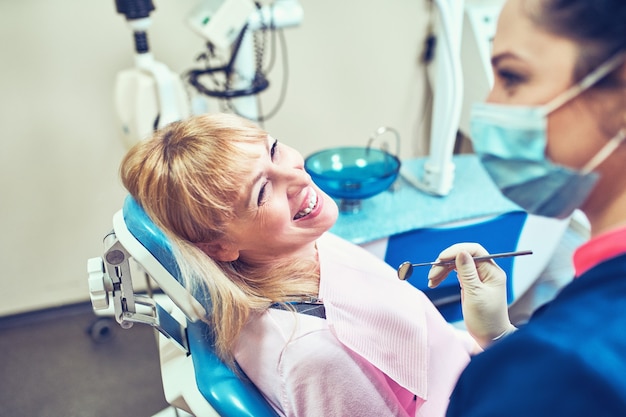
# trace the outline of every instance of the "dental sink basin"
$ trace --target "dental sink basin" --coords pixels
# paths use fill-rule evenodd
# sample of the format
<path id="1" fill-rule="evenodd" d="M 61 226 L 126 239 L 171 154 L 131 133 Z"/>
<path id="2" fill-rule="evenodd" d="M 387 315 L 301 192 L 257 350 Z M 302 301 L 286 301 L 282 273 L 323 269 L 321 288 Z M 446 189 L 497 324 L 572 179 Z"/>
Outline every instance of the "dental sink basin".
<path id="1" fill-rule="evenodd" d="M 338 147 L 319 151 L 307 157 L 304 164 L 305 170 L 309 173 L 316 184 L 331 197 L 340 200 L 340 211 L 345 212 L 357 212 L 360 208 L 360 201 L 378 194 L 388 189 L 397 178 L 401 163 L 397 157 L 383 150 L 365 147 Z"/>

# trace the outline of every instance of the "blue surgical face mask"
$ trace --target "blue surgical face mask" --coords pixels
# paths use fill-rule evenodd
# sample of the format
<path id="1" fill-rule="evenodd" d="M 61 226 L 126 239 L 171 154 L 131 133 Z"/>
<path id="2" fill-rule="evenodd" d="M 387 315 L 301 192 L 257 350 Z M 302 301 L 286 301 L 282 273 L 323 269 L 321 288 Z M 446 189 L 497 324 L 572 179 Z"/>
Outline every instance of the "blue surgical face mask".
<path id="1" fill-rule="evenodd" d="M 547 140 L 547 116 L 552 112 L 596 83 L 623 62 L 625 56 L 621 55 L 612 58 L 596 69 L 577 84 L 558 96 L 546 105 L 540 106 L 518 106 L 477 103 L 473 106 L 471 116 L 471 134 L 474 150 L 487 172 L 504 195 L 529 213 L 547 217 L 566 218 L 587 199 L 599 177 L 593 170 L 616 149 L 626 137 L 626 130 L 622 129 L 580 170 L 575 170 L 554 164 L 545 155 Z"/>

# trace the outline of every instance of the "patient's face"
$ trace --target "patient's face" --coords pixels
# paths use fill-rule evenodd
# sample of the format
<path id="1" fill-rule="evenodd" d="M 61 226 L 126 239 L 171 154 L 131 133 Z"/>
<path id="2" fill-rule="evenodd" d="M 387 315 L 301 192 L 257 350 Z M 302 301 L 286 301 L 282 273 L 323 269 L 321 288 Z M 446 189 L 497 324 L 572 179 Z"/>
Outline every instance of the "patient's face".
<path id="1" fill-rule="evenodd" d="M 311 179 L 304 169 L 304 161 L 300 153 L 268 136 L 267 144 L 244 144 L 245 149 L 259 154 L 259 158 L 252 164 L 248 181 L 242 185 L 242 194 L 239 203 L 239 218 L 229 229 L 229 238 L 233 240 L 242 259 L 251 262 L 271 262 L 280 257 L 306 256 L 314 256 L 315 252 L 314 242 L 335 223 L 339 212 L 334 201 L 313 184 Z"/>

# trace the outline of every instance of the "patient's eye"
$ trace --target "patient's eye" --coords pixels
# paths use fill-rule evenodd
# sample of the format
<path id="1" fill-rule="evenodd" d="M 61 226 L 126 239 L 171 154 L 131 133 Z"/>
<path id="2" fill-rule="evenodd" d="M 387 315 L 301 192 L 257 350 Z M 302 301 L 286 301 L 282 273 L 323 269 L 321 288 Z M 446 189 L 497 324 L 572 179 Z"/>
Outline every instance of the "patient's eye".
<path id="1" fill-rule="evenodd" d="M 261 187 L 258 197 L 257 202 L 257 206 L 262 206 L 265 202 L 269 181 L 266 181 Z M 273 162 L 278 152 L 278 140 L 274 140 L 274 141 L 270 147 L 269 152 L 270 157 Z"/>
<path id="2" fill-rule="evenodd" d="M 266 181 L 262 186 L 259 193 L 257 201 L 257 205 L 260 206 L 262 206 L 265 202 L 266 195 L 267 191 L 268 181 Z"/>

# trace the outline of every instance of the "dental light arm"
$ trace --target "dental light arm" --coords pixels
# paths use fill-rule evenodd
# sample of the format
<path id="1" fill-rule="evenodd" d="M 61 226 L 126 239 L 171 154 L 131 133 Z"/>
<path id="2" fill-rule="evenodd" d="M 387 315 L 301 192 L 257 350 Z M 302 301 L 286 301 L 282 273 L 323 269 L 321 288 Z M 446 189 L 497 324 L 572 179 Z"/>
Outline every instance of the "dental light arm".
<path id="1" fill-rule="evenodd" d="M 190 113 L 188 99 L 181 79 L 164 64 L 155 60 L 149 49 L 147 31 L 151 24 L 150 13 L 154 8 L 151 0 L 116 0 L 116 8 L 119 13 L 125 15 L 129 26 L 133 32 L 135 48 L 135 67 L 121 72 L 117 75 L 115 91 L 115 104 L 122 127 L 122 133 L 127 146 L 131 146 L 135 143 L 149 136 L 153 131 L 170 123 L 187 117 Z"/>

